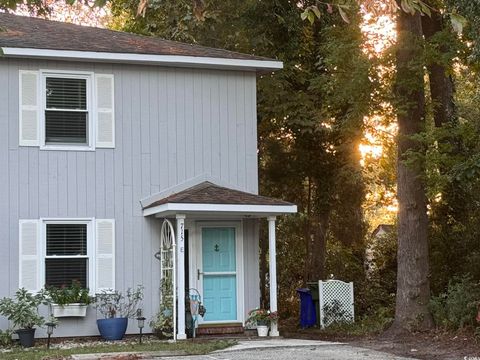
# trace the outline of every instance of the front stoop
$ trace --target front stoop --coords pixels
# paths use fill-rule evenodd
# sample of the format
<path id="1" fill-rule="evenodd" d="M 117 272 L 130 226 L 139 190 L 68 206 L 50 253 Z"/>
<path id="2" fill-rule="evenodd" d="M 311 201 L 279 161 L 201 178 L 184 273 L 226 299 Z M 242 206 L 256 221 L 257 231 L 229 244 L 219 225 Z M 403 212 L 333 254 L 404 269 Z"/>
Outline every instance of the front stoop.
<path id="1" fill-rule="evenodd" d="M 216 324 L 200 325 L 196 330 L 196 336 L 221 335 L 243 335 L 245 332 L 243 325 L 238 323 L 232 323 L 230 324 Z"/>

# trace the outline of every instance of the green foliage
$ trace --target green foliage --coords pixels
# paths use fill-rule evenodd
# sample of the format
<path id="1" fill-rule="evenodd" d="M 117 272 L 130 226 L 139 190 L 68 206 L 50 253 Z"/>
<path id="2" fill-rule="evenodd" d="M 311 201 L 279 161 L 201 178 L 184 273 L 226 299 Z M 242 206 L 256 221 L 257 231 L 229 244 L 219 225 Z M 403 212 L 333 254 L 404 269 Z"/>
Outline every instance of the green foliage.
<path id="1" fill-rule="evenodd" d="M 459 32 L 463 32 L 463 38 L 470 43 L 469 47 L 471 51 L 470 60 L 472 60 L 471 65 L 478 66 L 478 61 L 480 58 L 480 4 L 478 1 L 464 0 L 446 0 L 445 2 L 450 12 L 450 17 L 453 27 Z"/>
<path id="2" fill-rule="evenodd" d="M 480 280 L 480 270 L 477 265 L 480 260 L 480 249 L 478 241 L 480 234 L 480 176 L 479 168 L 480 140 L 480 111 L 478 105 L 480 98 L 479 78 L 477 72 L 465 67 L 456 73 L 457 84 L 456 101 L 458 121 L 450 123 L 439 129 L 429 129 L 424 139 L 428 145 L 426 179 L 430 204 L 430 245 L 431 259 L 430 263 L 432 288 L 434 295 L 444 292 L 452 278 L 470 274 L 474 280 Z"/>
<path id="3" fill-rule="evenodd" d="M 470 276 L 466 275 L 460 278 L 455 278 L 450 281 L 445 292 L 441 293 L 437 296 L 431 298 L 430 307 L 435 323 L 439 326 L 455 330 L 463 328 L 466 326 L 474 326 L 480 299 L 480 285 L 477 281 L 473 281 Z"/>
<path id="4" fill-rule="evenodd" d="M 371 257 L 367 259 L 367 264 L 368 268 L 366 277 L 357 281 L 356 285 L 355 304 L 357 313 L 367 315 L 377 314 L 382 309 L 388 309 L 393 312 L 395 305 L 395 299 L 397 276 L 397 231 L 395 227 L 391 232 L 378 237 L 371 238 L 367 246 L 367 254 Z"/>
<path id="5" fill-rule="evenodd" d="M 161 338 L 165 337 L 169 338 L 173 336 L 173 285 L 171 276 L 171 272 L 168 272 L 168 276 L 163 277 L 161 281 L 160 293 L 161 295 L 160 307 L 154 318 L 150 322 L 150 326 L 154 331 L 157 336 Z"/>
<path id="6" fill-rule="evenodd" d="M 339 335 L 362 336 L 382 333 L 384 331 L 390 326 L 394 318 L 394 311 L 390 308 L 378 308 L 376 312 L 374 313 L 357 317 L 353 323 L 345 322 L 336 322 L 324 329 L 324 333 Z"/>
<path id="7" fill-rule="evenodd" d="M 4 297 L 0 301 L 0 314 L 4 316 L 13 323 L 13 326 L 18 329 L 31 329 L 37 326 L 42 326 L 45 322 L 44 318 L 38 314 L 38 307 L 45 302 L 44 293 L 32 294 L 23 288 L 17 290 L 13 299 Z"/>
<path id="8" fill-rule="evenodd" d="M 19 6 L 23 9 L 27 9 L 31 15 L 43 17 L 49 15 L 53 13 L 57 10 L 56 5 L 59 3 L 63 5 L 66 4 L 72 6 L 79 4 L 83 4 L 91 8 L 96 7 L 103 7 L 107 4 L 107 0 L 67 0 L 63 1 L 57 0 L 0 0 L 0 10 L 11 12 L 14 12 Z M 0 27 L 0 32 L 2 31 Z"/>
<path id="9" fill-rule="evenodd" d="M 7 348 L 13 345 L 12 334 L 13 336 L 13 331 L 9 329 L 5 329 L 7 330 L 0 330 L 0 348 Z"/>
<path id="10" fill-rule="evenodd" d="M 61 305 L 65 305 L 75 303 L 79 303 L 83 304 L 88 305 L 94 301 L 94 298 L 89 295 L 89 289 L 82 288 L 81 284 L 77 281 L 73 281 L 70 286 L 64 286 L 59 288 L 51 286 L 45 289 L 45 295 L 49 301 L 55 304 Z"/>
<path id="11" fill-rule="evenodd" d="M 132 288 L 128 288 L 125 295 L 121 292 L 117 290 L 112 292 L 104 291 L 96 296 L 96 306 L 98 311 L 106 318 L 126 317 L 131 318 L 135 317 L 140 304 L 143 299 L 143 286 L 139 285 L 134 289 Z"/>

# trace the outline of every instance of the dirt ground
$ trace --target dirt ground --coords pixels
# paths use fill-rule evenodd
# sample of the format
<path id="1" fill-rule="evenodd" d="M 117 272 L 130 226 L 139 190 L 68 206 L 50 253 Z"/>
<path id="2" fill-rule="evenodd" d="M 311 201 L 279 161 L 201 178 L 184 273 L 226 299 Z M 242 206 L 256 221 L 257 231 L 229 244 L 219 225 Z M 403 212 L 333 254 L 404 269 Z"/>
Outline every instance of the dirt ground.
<path id="1" fill-rule="evenodd" d="M 455 334 L 444 332 L 436 331 L 399 336 L 392 338 L 385 338 L 380 335 L 376 336 L 368 336 L 356 337 L 327 334 L 317 329 L 309 329 L 305 330 L 289 330 L 282 333 L 283 337 L 335 341 L 347 343 L 352 345 L 389 353 L 402 356 L 428 360 L 437 359 L 445 359 L 452 360 L 456 359 L 469 360 L 480 360 L 480 341 L 476 339 L 472 332 L 455 333 Z"/>

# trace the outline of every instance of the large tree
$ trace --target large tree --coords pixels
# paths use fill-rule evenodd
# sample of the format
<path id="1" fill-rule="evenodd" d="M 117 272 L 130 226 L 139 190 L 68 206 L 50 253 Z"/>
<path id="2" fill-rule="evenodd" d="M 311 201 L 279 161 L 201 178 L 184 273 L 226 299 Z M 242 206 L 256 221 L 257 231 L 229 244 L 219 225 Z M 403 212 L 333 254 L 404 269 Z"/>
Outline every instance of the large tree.
<path id="1" fill-rule="evenodd" d="M 427 202 L 424 180 L 424 145 L 414 137 L 425 130 L 425 104 L 423 60 L 423 49 L 421 15 L 417 11 L 414 15 L 401 11 L 397 17 L 397 33 L 398 39 L 396 55 L 396 107 L 398 126 L 397 194 L 399 202 L 398 222 L 397 283 L 396 306 L 394 327 L 399 329 L 422 328 L 428 328 L 433 324 L 428 309 L 430 297 L 428 243 L 427 235 L 428 231 Z M 409 157 L 414 151 L 417 155 L 413 159 Z"/>

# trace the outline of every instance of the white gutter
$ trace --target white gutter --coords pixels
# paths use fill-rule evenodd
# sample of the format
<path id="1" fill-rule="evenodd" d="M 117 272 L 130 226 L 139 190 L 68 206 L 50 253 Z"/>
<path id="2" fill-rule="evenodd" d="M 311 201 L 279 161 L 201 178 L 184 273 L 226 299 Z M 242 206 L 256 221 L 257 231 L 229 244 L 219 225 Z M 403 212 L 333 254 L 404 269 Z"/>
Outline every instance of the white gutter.
<path id="1" fill-rule="evenodd" d="M 205 212 L 228 213 L 266 214 L 280 214 L 297 213 L 297 205 L 251 205 L 229 204 L 208 204 L 186 203 L 167 203 L 149 208 L 143 210 L 143 216 L 148 216 L 166 212 Z"/>
<path id="2" fill-rule="evenodd" d="M 1 47 L 0 49 L 4 57 L 48 59 L 77 61 L 125 63 L 168 66 L 177 67 L 204 68 L 215 69 L 231 69 L 255 71 L 256 70 L 276 70 L 284 68 L 282 61 L 264 60 L 256 60 L 204 57 L 169 55 L 159 55 L 141 54 L 79 51 L 26 48 L 5 47 Z"/>

